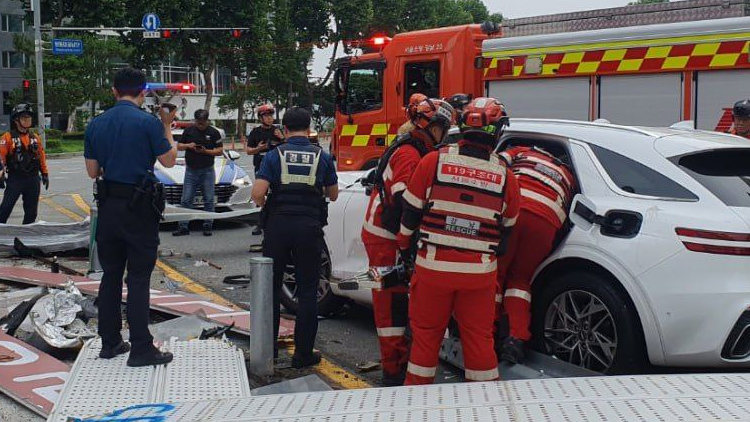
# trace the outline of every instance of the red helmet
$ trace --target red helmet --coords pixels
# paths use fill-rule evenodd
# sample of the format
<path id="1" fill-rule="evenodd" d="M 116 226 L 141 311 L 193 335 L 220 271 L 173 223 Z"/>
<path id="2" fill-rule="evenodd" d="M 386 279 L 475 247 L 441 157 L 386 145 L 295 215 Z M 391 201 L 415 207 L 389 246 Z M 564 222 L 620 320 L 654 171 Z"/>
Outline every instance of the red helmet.
<path id="1" fill-rule="evenodd" d="M 272 116 L 275 112 L 275 109 L 273 105 L 269 104 L 265 104 L 260 106 L 259 106 L 257 110 L 257 115 L 259 118 L 264 115 L 268 114 L 272 114 Z"/>
<path id="2" fill-rule="evenodd" d="M 427 128 L 431 125 L 436 123 L 442 125 L 446 133 L 450 127 L 456 123 L 456 114 L 454 108 L 447 102 L 440 99 L 428 98 L 418 104 L 415 111 L 415 125 L 423 129 Z"/>
<path id="3" fill-rule="evenodd" d="M 462 119 L 461 130 L 464 133 L 478 133 L 491 135 L 493 140 L 497 139 L 509 123 L 508 116 L 504 106 L 495 99 L 486 97 L 477 97 L 464 108 Z"/>
<path id="4" fill-rule="evenodd" d="M 413 120 L 416 116 L 416 108 L 420 103 L 428 98 L 426 95 L 419 93 L 415 93 L 410 96 L 408 104 L 405 109 L 408 120 Z"/>

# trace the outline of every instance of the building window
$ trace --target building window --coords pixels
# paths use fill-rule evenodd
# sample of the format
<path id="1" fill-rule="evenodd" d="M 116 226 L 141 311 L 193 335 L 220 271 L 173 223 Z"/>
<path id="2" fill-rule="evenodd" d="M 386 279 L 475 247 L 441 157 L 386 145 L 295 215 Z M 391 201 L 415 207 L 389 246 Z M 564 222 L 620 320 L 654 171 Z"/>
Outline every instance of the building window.
<path id="1" fill-rule="evenodd" d="M 2 32 L 15 32 L 17 33 L 24 32 L 24 20 L 22 15 L 14 15 L 2 14 L 0 17 L 0 24 Z"/>
<path id="2" fill-rule="evenodd" d="M 24 68 L 25 58 L 23 53 L 11 51 L 3 51 L 2 54 L 2 68 L 8 69 L 13 68 Z"/>
<path id="3" fill-rule="evenodd" d="M 6 91 L 2 91 L 3 108 L 2 106 L 3 111 L 3 115 L 10 115 L 12 111 L 13 106 L 10 102 L 10 93 Z"/>

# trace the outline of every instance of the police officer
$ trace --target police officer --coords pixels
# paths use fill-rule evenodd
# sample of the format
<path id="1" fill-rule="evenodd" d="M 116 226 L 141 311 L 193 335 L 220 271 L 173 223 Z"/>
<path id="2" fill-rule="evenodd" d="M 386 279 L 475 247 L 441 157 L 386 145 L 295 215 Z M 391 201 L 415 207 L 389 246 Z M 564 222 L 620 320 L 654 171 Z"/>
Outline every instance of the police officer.
<path id="1" fill-rule="evenodd" d="M 19 197 L 23 200 L 24 217 L 23 224 L 30 224 L 36 220 L 40 193 L 40 175 L 46 191 L 49 187 L 49 179 L 45 153 L 39 137 L 29 131 L 32 125 L 33 110 L 29 104 L 17 104 L 11 112 L 12 127 L 10 132 L 4 133 L 0 139 L 0 160 L 4 163 L 7 173 L 7 185 L 0 209 L 0 223 L 6 223 Z"/>
<path id="2" fill-rule="evenodd" d="M 463 93 L 457 93 L 449 97 L 443 99 L 453 106 L 456 111 L 457 115 L 457 119 L 460 127 L 460 121 L 463 115 L 464 108 L 471 102 L 471 96 Z"/>
<path id="3" fill-rule="evenodd" d="M 741 100 L 734 104 L 733 109 L 733 126 L 729 133 L 744 137 L 750 139 L 750 100 Z"/>
<path id="4" fill-rule="evenodd" d="M 92 178 L 97 178 L 96 188 L 99 216 L 96 238 L 100 261 L 104 272 L 99 291 L 99 334 L 102 339 L 101 358 L 108 359 L 130 351 L 127 366 L 143 366 L 165 364 L 172 360 L 173 354 L 159 351 L 153 344 L 153 339 L 148 328 L 150 277 L 156 262 L 159 239 L 159 223 L 164 202 L 153 174 L 153 167 L 156 160 L 166 167 L 175 166 L 177 151 L 170 131 L 175 112 L 160 107 L 160 120 L 140 109 L 144 99 L 146 81 L 144 73 L 132 68 L 123 68 L 115 74 L 113 91 L 117 100 L 115 105 L 91 121 L 86 130 L 84 151 L 87 173 Z M 121 309 L 123 276 L 127 269 L 127 318 L 130 334 L 130 344 L 123 342 L 120 332 L 122 328 Z"/>
<path id="5" fill-rule="evenodd" d="M 289 256 L 294 266 L 297 287 L 298 307 L 295 331 L 295 352 L 292 358 L 292 366 L 298 369 L 320 363 L 320 354 L 312 350 L 317 330 L 317 290 L 321 268 L 320 263 L 323 241 L 323 228 L 327 213 L 325 209 L 325 196 L 334 202 L 338 196 L 338 182 L 334 163 L 331 156 L 309 142 L 310 112 L 297 107 L 286 110 L 283 122 L 287 142 L 268 153 L 262 163 L 253 186 L 252 198 L 257 205 L 263 206 L 265 215 L 263 251 L 264 255 L 273 258 L 274 302 L 274 342 L 277 337 L 280 313 L 280 300 L 283 276 Z"/>

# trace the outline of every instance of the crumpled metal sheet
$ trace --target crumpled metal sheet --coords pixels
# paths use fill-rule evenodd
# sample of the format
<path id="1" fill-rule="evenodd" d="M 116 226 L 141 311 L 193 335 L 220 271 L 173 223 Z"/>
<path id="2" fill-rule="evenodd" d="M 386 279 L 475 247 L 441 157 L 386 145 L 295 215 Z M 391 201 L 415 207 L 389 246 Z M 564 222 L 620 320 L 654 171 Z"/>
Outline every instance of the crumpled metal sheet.
<path id="1" fill-rule="evenodd" d="M 68 280 L 64 290 L 57 290 L 42 299 L 44 302 L 41 310 L 31 312 L 30 316 L 35 332 L 45 340 L 51 346 L 59 348 L 77 348 L 83 345 L 83 339 L 92 338 L 97 334 L 76 316 L 83 310 L 81 304 L 85 304 L 88 299 L 83 296 L 72 280 Z"/>
<path id="2" fill-rule="evenodd" d="M 84 221 L 71 223 L 56 223 L 41 221 L 32 224 L 24 225 L 0 224 L 0 253 L 14 253 L 14 239 L 18 238 L 29 248 L 41 250 L 44 254 L 67 251 L 89 247 L 90 237 L 90 221 L 88 217 Z"/>

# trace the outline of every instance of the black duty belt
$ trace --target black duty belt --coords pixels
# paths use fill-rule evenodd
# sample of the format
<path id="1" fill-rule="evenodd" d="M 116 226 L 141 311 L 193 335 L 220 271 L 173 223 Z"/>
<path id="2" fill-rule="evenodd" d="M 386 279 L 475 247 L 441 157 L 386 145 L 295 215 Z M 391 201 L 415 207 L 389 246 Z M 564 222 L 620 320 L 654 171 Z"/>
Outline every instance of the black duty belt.
<path id="1" fill-rule="evenodd" d="M 133 195 L 136 190 L 136 185 L 114 182 L 110 182 L 106 181 L 106 193 L 107 197 L 110 197 L 126 199 L 130 199 Z"/>

